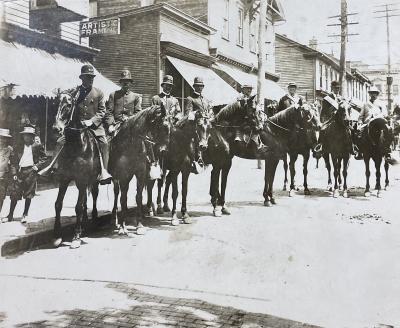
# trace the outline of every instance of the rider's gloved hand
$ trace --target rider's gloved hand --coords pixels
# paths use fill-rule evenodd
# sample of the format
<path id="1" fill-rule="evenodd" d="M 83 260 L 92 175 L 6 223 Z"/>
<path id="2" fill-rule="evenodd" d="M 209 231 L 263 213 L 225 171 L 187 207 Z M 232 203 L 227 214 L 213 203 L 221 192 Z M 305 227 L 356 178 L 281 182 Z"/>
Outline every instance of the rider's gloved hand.
<path id="1" fill-rule="evenodd" d="M 110 134 L 114 132 L 115 130 L 115 125 L 110 125 L 108 129 L 108 131 Z"/>
<path id="2" fill-rule="evenodd" d="M 92 126 L 93 124 L 94 123 L 90 120 L 84 120 L 83 123 L 85 125 L 88 127 Z"/>

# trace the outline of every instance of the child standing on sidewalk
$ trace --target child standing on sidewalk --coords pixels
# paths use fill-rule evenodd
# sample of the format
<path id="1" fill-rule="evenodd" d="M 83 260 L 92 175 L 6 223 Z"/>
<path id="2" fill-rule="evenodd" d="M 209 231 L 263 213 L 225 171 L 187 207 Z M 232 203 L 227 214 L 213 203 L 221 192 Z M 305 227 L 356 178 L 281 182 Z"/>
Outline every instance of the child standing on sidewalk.
<path id="1" fill-rule="evenodd" d="M 11 137 L 9 129 L 0 128 L 0 212 L 1 212 L 4 200 L 6 196 L 7 188 L 9 179 L 10 159 L 12 155 L 13 150 L 9 143 Z M 0 221 L 3 222 L 3 220 Z"/>
<path id="2" fill-rule="evenodd" d="M 46 156 L 42 145 L 35 142 L 35 129 L 32 127 L 25 127 L 23 131 L 19 133 L 22 134 L 24 142 L 23 146 L 16 149 L 16 150 L 11 158 L 11 174 L 13 180 L 10 185 L 10 197 L 11 201 L 9 213 L 7 217 L 9 222 L 13 220 L 14 211 L 18 201 L 23 198 L 25 199 L 25 203 L 23 215 L 20 223 L 26 223 L 28 220 L 28 214 L 32 198 L 35 196 L 37 180 L 37 172 L 44 167 L 46 160 Z"/>

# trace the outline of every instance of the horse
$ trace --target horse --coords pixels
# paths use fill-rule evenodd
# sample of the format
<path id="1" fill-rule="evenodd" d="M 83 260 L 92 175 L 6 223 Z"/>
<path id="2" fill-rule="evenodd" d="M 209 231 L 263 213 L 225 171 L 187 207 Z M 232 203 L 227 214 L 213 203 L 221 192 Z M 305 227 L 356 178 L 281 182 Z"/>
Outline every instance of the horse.
<path id="1" fill-rule="evenodd" d="M 243 126 L 252 134 L 262 129 L 262 124 L 260 115 L 255 100 L 255 95 L 245 100 L 241 100 L 225 106 L 215 115 L 211 131 L 207 149 L 203 152 L 203 159 L 205 163 L 212 165 L 210 189 L 211 202 L 213 207 L 213 215 L 219 218 L 222 214 L 227 215 L 231 214 L 225 204 L 225 194 L 228 176 L 232 163 L 233 156 L 239 156 L 243 158 L 251 158 L 255 159 L 257 148 L 250 138 L 247 142 L 238 142 L 234 140 L 235 136 L 235 131 Z"/>
<path id="2" fill-rule="evenodd" d="M 192 139 L 201 152 L 207 148 L 211 127 L 210 116 L 206 113 L 197 111 L 193 120 L 189 119 L 187 115 L 178 121 L 171 132 L 170 141 L 167 151 L 162 158 L 163 177 L 166 177 L 166 181 L 163 199 L 163 206 L 161 206 L 161 199 L 163 179 L 158 179 L 157 214 L 162 214 L 165 212 L 171 212 L 171 225 L 175 226 L 181 224 L 176 213 L 176 205 L 178 194 L 178 175 L 182 174 L 182 198 L 181 213 L 184 224 L 191 224 L 191 218 L 187 209 L 187 202 L 188 182 L 191 171 L 192 161 L 195 157 L 195 150 L 192 145 Z M 153 210 L 152 191 L 155 180 L 149 182 L 147 189 L 148 193 L 148 201 L 147 206 L 152 214 Z M 169 188 L 172 183 L 172 194 L 173 206 L 171 211 L 168 204 L 168 200 Z M 167 175 L 166 170 L 170 170 Z"/>
<path id="3" fill-rule="evenodd" d="M 328 172 L 328 190 L 332 192 L 331 165 L 330 159 L 331 159 L 334 171 L 334 178 L 333 197 L 337 198 L 340 194 L 339 190 L 342 182 L 341 172 L 340 171 L 343 164 L 343 197 L 348 198 L 347 181 L 347 173 L 350 156 L 352 149 L 352 142 L 350 126 L 349 104 L 343 100 L 339 105 L 337 110 L 333 111 L 330 117 L 322 124 L 322 128 L 324 135 L 322 149 L 324 161 Z"/>
<path id="4" fill-rule="evenodd" d="M 313 120 L 311 128 L 300 128 L 298 127 L 291 132 L 290 141 L 288 146 L 289 164 L 288 165 L 287 156 L 284 156 L 283 160 L 285 176 L 284 177 L 284 184 L 283 191 L 287 190 L 288 177 L 287 175 L 288 167 L 290 168 L 291 183 L 290 184 L 289 197 L 293 196 L 296 190 L 295 183 L 295 164 L 299 155 L 303 155 L 303 174 L 304 180 L 303 184 L 304 188 L 304 195 L 310 195 L 311 193 L 308 187 L 307 174 L 308 176 L 308 163 L 310 156 L 310 150 L 314 149 L 317 139 L 315 126 L 318 128 L 320 124 L 318 112 L 314 105 L 304 104 L 304 106 L 307 106 L 307 110 L 313 111 L 312 120 Z"/>
<path id="5" fill-rule="evenodd" d="M 293 136 L 300 131 L 308 131 L 306 129 L 317 128 L 319 124 L 319 120 L 316 112 L 312 110 L 310 105 L 304 104 L 298 108 L 290 107 L 266 119 L 262 130 L 260 134 L 261 141 L 266 145 L 268 150 L 263 158 L 265 162 L 264 189 L 263 193 L 264 201 L 264 206 L 269 207 L 276 204 L 276 200 L 273 196 L 273 185 L 277 166 L 280 160 L 285 159 L 290 150 L 291 144 L 293 141 Z M 307 187 L 307 170 L 304 170 L 305 180 L 304 186 Z"/>
<path id="6" fill-rule="evenodd" d="M 145 229 L 142 222 L 144 215 L 142 200 L 143 189 L 147 183 L 148 176 L 151 164 L 156 160 L 152 157 L 153 147 L 159 147 L 161 152 L 166 151 L 169 141 L 172 124 L 170 116 L 166 114 L 165 106 L 154 105 L 141 111 L 133 116 L 123 123 L 117 135 L 112 139 L 109 163 L 109 170 L 113 178 L 114 188 L 114 205 L 112 211 L 112 218 L 118 222 L 118 234 L 123 235 L 129 235 L 127 228 L 125 224 L 127 215 L 127 196 L 130 182 L 135 175 L 136 177 L 136 192 L 137 214 L 138 219 L 134 218 L 134 224 L 136 227 L 136 233 L 140 235 L 145 233 Z M 117 215 L 118 207 L 118 197 L 121 190 L 120 206 L 121 204 L 121 214 Z"/>
<path id="7" fill-rule="evenodd" d="M 62 242 L 61 219 L 60 215 L 63 205 L 63 201 L 70 182 L 74 181 L 79 192 L 78 199 L 75 207 L 76 217 L 76 222 L 72 242 L 70 248 L 79 248 L 81 244 L 81 237 L 84 229 L 88 224 L 87 201 L 87 190 L 91 190 L 93 201 L 92 219 L 97 220 L 97 213 L 96 202 L 99 190 L 97 178 L 101 172 L 100 151 L 93 132 L 81 123 L 77 114 L 76 105 L 76 100 L 71 92 L 65 91 L 60 94 L 60 101 L 55 121 L 53 127 L 65 136 L 65 144 L 57 159 L 59 164 L 58 175 L 58 179 L 59 185 L 57 198 L 55 204 L 55 212 L 56 212 L 53 235 L 54 234 L 53 246 L 58 247 Z"/>
<path id="8" fill-rule="evenodd" d="M 366 186 L 364 194 L 366 197 L 370 197 L 370 186 L 369 182 L 370 174 L 370 159 L 374 160 L 376 171 L 376 181 L 375 190 L 377 190 L 377 197 L 381 197 L 381 173 L 380 171 L 382 160 L 386 152 L 393 140 L 393 136 L 387 125 L 387 122 L 384 118 L 378 117 L 371 120 L 365 128 L 361 130 L 361 134 L 359 144 L 359 148 L 363 155 L 364 162 L 365 164 Z M 385 160 L 384 166 L 386 175 L 385 180 L 385 191 L 389 184 L 388 171 L 389 167 L 389 163 Z"/>

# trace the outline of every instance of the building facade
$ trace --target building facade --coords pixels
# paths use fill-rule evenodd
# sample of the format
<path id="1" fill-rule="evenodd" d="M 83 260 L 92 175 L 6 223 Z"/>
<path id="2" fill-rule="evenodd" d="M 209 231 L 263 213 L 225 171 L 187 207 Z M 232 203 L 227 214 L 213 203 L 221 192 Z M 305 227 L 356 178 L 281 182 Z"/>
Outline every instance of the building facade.
<path id="1" fill-rule="evenodd" d="M 339 71 L 340 67 L 338 59 L 332 56 L 317 50 L 317 44 L 316 40 L 311 40 L 309 46 L 303 45 L 291 39 L 284 35 L 276 34 L 275 50 L 276 70 L 280 77 L 279 83 L 281 87 L 286 88 L 287 84 L 293 81 L 298 84 L 298 92 L 308 101 L 312 102 L 316 101 L 320 102 L 324 96 L 330 92 L 330 85 L 333 80 L 339 80 Z M 360 108 L 364 102 L 368 101 L 368 91 L 371 83 L 367 76 L 355 68 L 347 67 L 346 74 L 346 97 L 351 100 L 356 107 Z"/>

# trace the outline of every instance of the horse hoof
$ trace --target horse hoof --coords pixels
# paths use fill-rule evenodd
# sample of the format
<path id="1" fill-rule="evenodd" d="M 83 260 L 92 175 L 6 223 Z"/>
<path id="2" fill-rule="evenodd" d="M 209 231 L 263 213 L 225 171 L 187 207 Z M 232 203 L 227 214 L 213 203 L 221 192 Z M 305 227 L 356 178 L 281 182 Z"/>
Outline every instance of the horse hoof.
<path id="1" fill-rule="evenodd" d="M 271 198 L 270 201 L 272 205 L 276 205 L 277 203 L 275 199 L 273 198 Z"/>
<path id="2" fill-rule="evenodd" d="M 338 198 L 339 194 L 339 190 L 337 189 L 335 189 L 333 193 L 333 197 L 336 198 Z"/>
<path id="3" fill-rule="evenodd" d="M 220 208 L 216 207 L 215 207 L 213 211 L 214 218 L 215 217 L 220 217 L 222 216 L 222 212 Z"/>
<path id="4" fill-rule="evenodd" d="M 285 185 L 282 190 L 285 191 L 287 191 L 287 187 Z"/>
<path id="5" fill-rule="evenodd" d="M 349 196 L 347 190 L 344 190 L 343 192 L 343 196 L 344 198 L 348 198 Z"/>
<path id="6" fill-rule="evenodd" d="M 140 223 L 139 223 L 136 230 L 136 234 L 139 235 L 145 235 L 146 233 L 146 228 Z"/>
<path id="7" fill-rule="evenodd" d="M 264 200 L 264 206 L 267 207 L 271 207 L 272 205 L 271 201 L 270 200 L 266 200 L 265 202 Z"/>
<path id="8" fill-rule="evenodd" d="M 191 217 L 190 216 L 187 212 L 186 212 L 182 214 L 182 218 L 184 223 L 187 224 L 191 224 L 193 222 Z"/>
<path id="9" fill-rule="evenodd" d="M 371 193 L 368 191 L 364 193 L 365 198 L 366 197 L 370 197 Z"/>
<path id="10" fill-rule="evenodd" d="M 177 226 L 181 223 L 180 222 L 176 214 L 174 214 L 171 220 L 171 225 L 173 226 Z"/>
<path id="11" fill-rule="evenodd" d="M 298 191 L 301 189 L 299 187 L 295 187 L 295 190 Z"/>
<path id="12" fill-rule="evenodd" d="M 159 215 L 164 214 L 164 209 L 159 205 L 157 208 L 157 214 L 161 214 Z"/>
<path id="13" fill-rule="evenodd" d="M 120 226 L 118 230 L 118 235 L 121 236 L 126 236 L 128 235 L 128 231 L 127 231 L 126 227 L 124 227 Z"/>
<path id="14" fill-rule="evenodd" d="M 311 195 L 311 193 L 309 189 L 305 189 L 304 191 L 304 195 L 308 195 L 307 196 Z"/>
<path id="15" fill-rule="evenodd" d="M 167 212 L 171 212 L 171 211 L 168 205 L 164 205 L 163 208 L 164 212 L 169 213 Z"/>
<path id="16" fill-rule="evenodd" d="M 327 188 L 328 191 L 331 192 L 333 191 L 332 185 L 328 185 Z"/>
<path id="17" fill-rule="evenodd" d="M 148 215 L 150 217 L 154 217 L 154 211 L 151 209 L 150 208 Z"/>
<path id="18" fill-rule="evenodd" d="M 377 198 L 381 198 L 382 196 L 382 194 L 380 190 L 378 190 L 377 193 Z"/>
<path id="19" fill-rule="evenodd" d="M 55 238 L 53 241 L 53 247 L 57 248 L 61 245 L 62 241 L 62 239 L 60 236 L 59 238 Z"/>
<path id="20" fill-rule="evenodd" d="M 70 248 L 72 249 L 76 249 L 80 247 L 81 245 L 81 239 L 79 238 L 74 238 L 71 243 Z"/>
<path id="21" fill-rule="evenodd" d="M 231 213 L 228 208 L 224 206 L 223 208 L 222 206 L 221 213 L 221 214 L 226 215 L 231 215 Z"/>
<path id="22" fill-rule="evenodd" d="M 289 197 L 293 197 L 295 194 L 295 189 L 291 189 L 289 192 Z"/>

